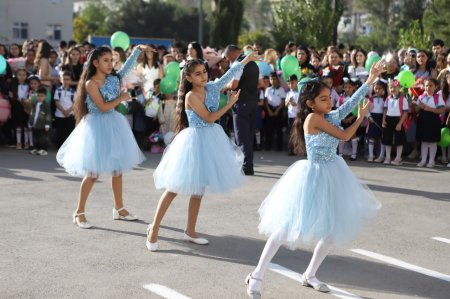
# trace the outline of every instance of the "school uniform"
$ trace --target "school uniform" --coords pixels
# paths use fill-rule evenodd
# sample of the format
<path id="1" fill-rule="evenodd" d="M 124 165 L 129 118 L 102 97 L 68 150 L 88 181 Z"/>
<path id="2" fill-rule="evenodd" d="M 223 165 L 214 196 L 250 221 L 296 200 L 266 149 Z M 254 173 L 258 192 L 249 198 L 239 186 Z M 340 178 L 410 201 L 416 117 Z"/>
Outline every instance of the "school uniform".
<path id="1" fill-rule="evenodd" d="M 266 149 L 269 150 L 271 149 L 274 132 L 275 131 L 277 136 L 276 145 L 277 150 L 282 150 L 283 144 L 283 136 L 282 132 L 283 118 L 283 108 L 281 108 L 277 114 L 271 117 L 267 112 L 266 131 Z M 284 105 L 284 100 L 286 97 L 286 93 L 282 87 L 275 88 L 273 87 L 268 87 L 265 92 L 265 97 L 268 103 L 268 109 L 273 112 L 281 105 Z"/>
<path id="2" fill-rule="evenodd" d="M 428 142 L 439 142 L 441 137 L 441 119 L 439 114 L 434 113 L 430 111 L 425 111 L 424 109 L 420 109 L 417 119 L 417 130 L 416 135 L 417 141 Z M 431 108 L 440 108 L 445 106 L 443 99 L 437 94 L 430 96 L 424 94 L 419 97 L 417 104 L 418 105 L 421 103 Z"/>
<path id="3" fill-rule="evenodd" d="M 57 108 L 55 112 L 56 139 L 58 149 L 64 142 L 74 129 L 75 125 L 75 121 L 73 111 L 71 112 L 69 116 L 65 116 L 63 112 Z M 64 110 L 70 109 L 73 105 L 75 97 L 75 90 L 72 88 L 65 89 L 61 86 L 56 89 L 54 97 L 54 101 L 60 104 Z"/>
<path id="4" fill-rule="evenodd" d="M 47 142 L 47 135 L 50 128 L 52 118 L 51 115 L 51 110 L 49 105 L 44 102 L 37 102 L 33 108 L 30 117 L 29 122 L 29 126 L 32 128 L 34 145 L 36 150 L 47 150 L 48 143 Z"/>
<path id="5" fill-rule="evenodd" d="M 367 133 L 366 136 L 370 139 L 376 139 L 381 138 L 382 134 L 382 123 L 384 108 L 384 98 L 382 97 L 372 97 L 369 99 L 370 111 L 369 117 L 372 117 L 375 123 L 373 123 L 369 122 L 367 129 Z"/>
<path id="6" fill-rule="evenodd" d="M 400 120 L 402 113 L 408 113 L 409 109 L 409 105 L 407 99 L 400 95 L 397 97 L 389 96 L 386 100 L 384 104 L 384 108 L 387 109 L 386 116 L 386 121 L 387 125 L 386 128 L 383 128 L 382 139 L 382 143 L 389 146 L 392 145 L 400 146 L 406 144 L 406 136 L 405 131 L 402 124 L 400 131 L 396 131 L 395 129 L 397 125 Z M 401 108 L 400 106 L 400 102 L 402 102 Z"/>

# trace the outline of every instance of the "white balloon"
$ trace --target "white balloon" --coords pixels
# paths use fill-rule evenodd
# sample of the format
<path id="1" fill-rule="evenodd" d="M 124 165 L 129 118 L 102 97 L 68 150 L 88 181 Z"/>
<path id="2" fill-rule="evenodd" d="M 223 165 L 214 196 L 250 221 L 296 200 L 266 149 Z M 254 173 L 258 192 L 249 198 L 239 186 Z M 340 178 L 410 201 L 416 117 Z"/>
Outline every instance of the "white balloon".
<path id="1" fill-rule="evenodd" d="M 164 136 L 164 141 L 165 145 L 169 145 L 172 141 L 174 136 L 174 132 L 171 131 L 167 132 Z"/>

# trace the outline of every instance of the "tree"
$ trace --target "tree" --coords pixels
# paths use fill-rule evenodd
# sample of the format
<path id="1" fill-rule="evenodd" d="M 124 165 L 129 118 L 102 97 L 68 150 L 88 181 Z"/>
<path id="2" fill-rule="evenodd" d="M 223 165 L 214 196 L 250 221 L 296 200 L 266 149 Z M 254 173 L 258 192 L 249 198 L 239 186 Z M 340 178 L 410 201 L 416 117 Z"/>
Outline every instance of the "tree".
<path id="1" fill-rule="evenodd" d="M 89 34 L 106 35 L 108 31 L 108 23 L 107 21 L 112 13 L 110 9 L 100 1 L 91 1 L 87 7 L 80 12 L 79 16 L 74 17 L 73 24 L 73 38 L 79 42 L 86 40 Z"/>
<path id="2" fill-rule="evenodd" d="M 243 18 L 244 4 L 243 0 L 213 0 L 214 4 L 211 15 L 210 22 L 210 45 L 217 47 L 224 46 L 228 44 L 237 44 Z"/>
<path id="3" fill-rule="evenodd" d="M 244 46 L 248 44 L 258 43 L 263 49 L 272 48 L 273 46 L 273 41 L 271 37 L 268 32 L 261 31 L 257 30 L 259 31 L 255 31 L 249 32 L 239 35 L 238 42 L 238 46 L 242 48 Z"/>
<path id="4" fill-rule="evenodd" d="M 332 44 L 336 44 L 337 34 L 337 26 L 344 9 L 344 1 L 340 0 L 318 0 L 314 1 L 304 0 L 293 0 L 291 1 L 280 1 L 274 5 L 274 30 L 273 35 L 279 48 L 283 48 L 288 41 L 292 41 L 304 45 L 309 45 L 319 47 L 324 47 Z"/>
<path id="5" fill-rule="evenodd" d="M 424 33 L 420 27 L 419 20 L 414 20 L 416 21 L 411 22 L 407 29 L 400 29 L 399 36 L 399 42 L 398 46 L 400 47 L 407 48 L 413 46 L 419 49 L 430 49 L 431 43 L 431 39 L 430 35 Z"/>
<path id="6" fill-rule="evenodd" d="M 429 4 L 426 9 L 423 17 L 424 31 L 432 36 L 432 38 L 438 38 L 448 42 L 450 42 L 450 29 L 449 25 L 450 15 L 450 6 L 448 0 L 432 0 Z"/>

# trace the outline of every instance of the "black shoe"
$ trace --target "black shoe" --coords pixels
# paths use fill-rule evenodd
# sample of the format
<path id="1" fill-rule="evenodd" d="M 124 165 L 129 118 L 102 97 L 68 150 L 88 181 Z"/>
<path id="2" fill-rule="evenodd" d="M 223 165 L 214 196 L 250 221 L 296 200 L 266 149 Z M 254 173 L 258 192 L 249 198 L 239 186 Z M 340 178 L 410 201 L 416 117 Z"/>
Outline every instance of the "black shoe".
<path id="1" fill-rule="evenodd" d="M 254 175 L 254 170 L 244 170 L 246 169 L 243 170 L 245 175 L 247 176 Z"/>
<path id="2" fill-rule="evenodd" d="M 356 155 L 355 157 L 353 156 L 352 156 L 348 159 L 351 161 L 356 161 L 357 159 Z"/>
<path id="3" fill-rule="evenodd" d="M 261 151 L 261 145 L 257 144 L 254 149 L 256 151 Z"/>

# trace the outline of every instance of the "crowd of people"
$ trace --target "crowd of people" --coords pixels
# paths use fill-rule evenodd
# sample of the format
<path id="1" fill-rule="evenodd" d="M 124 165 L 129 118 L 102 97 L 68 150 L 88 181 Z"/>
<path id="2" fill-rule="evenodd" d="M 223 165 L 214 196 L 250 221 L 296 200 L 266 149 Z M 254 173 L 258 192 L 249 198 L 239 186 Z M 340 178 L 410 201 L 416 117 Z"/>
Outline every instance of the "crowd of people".
<path id="1" fill-rule="evenodd" d="M 271 67 L 271 72 L 259 71 L 258 91 L 245 96 L 249 99 L 240 101 L 218 121 L 230 137 L 245 150 L 248 175 L 253 172 L 252 155 L 254 150 L 268 150 L 287 151 L 290 156 L 295 154 L 289 144 L 290 131 L 296 114 L 299 95 L 298 84 L 304 77 L 318 78 L 330 87 L 334 110 L 342 105 L 367 78 L 366 60 L 374 53 L 357 47 L 333 46 L 319 50 L 289 42 L 282 53 L 272 48 L 262 49 L 259 44 L 247 45 L 241 49 L 233 47 L 237 52 L 220 49 L 203 48 L 198 42 L 192 42 L 185 46 L 176 42 L 168 49 L 158 45 L 151 45 L 138 57 L 136 65 L 125 78 L 121 78 L 121 85 L 132 93 L 133 101 L 124 102 L 122 112 L 126 114 L 140 148 L 161 153 L 175 132 L 176 102 L 176 93 L 163 93 L 160 88 L 165 66 L 172 61 L 178 62 L 181 70 L 189 60 L 198 59 L 204 61 L 210 82 L 222 76 L 241 54 L 254 52 Z M 448 165 L 449 148 L 438 148 L 441 127 L 445 125 L 450 108 L 449 90 L 450 78 L 450 55 L 442 40 L 437 39 L 432 42 L 431 52 L 413 47 L 380 53 L 386 62 L 386 69 L 365 97 L 371 101 L 371 110 L 367 119 L 348 142 L 341 141 L 337 149 L 341 156 L 349 156 L 350 161 L 365 157 L 367 161 L 398 165 L 402 163 L 402 155 L 414 160 L 421 154 L 418 166 L 434 167 L 437 160 Z M 4 73 L 0 75 L 1 97 L 8 100 L 11 105 L 11 114 L 9 119 L 2 123 L 2 142 L 20 149 L 27 149 L 33 154 L 46 155 L 49 144 L 59 148 L 74 129 L 73 104 L 83 67 L 89 53 L 96 46 L 86 42 L 79 44 L 73 41 L 63 42 L 54 50 L 46 40 L 29 40 L 22 44 L 0 45 L 0 52 L 7 60 L 8 64 Z M 302 75 L 283 76 L 279 60 L 287 54 L 297 58 Z M 413 71 L 416 81 L 414 87 L 409 92 L 398 85 L 397 75 L 403 70 Z M 132 50 L 132 45 L 127 51 L 119 47 L 113 49 L 113 68 L 117 73 Z M 242 115 L 244 110 L 254 120 L 251 127 L 243 127 L 237 116 Z M 350 113 L 341 123 L 344 128 L 353 123 L 357 116 Z M 41 106 L 38 95 L 45 88 L 46 96 Z M 403 123 L 402 130 L 398 131 L 395 116 Z M 393 145 L 396 156 L 391 158 Z M 223 90 L 224 96 L 229 96 L 229 91 Z M 227 89 L 237 89 L 236 85 Z"/>

